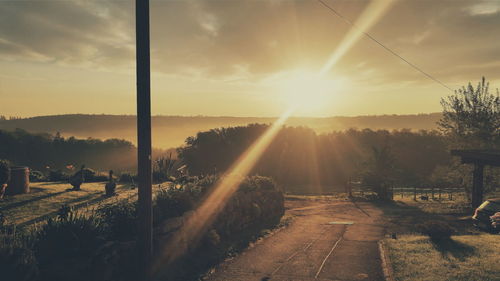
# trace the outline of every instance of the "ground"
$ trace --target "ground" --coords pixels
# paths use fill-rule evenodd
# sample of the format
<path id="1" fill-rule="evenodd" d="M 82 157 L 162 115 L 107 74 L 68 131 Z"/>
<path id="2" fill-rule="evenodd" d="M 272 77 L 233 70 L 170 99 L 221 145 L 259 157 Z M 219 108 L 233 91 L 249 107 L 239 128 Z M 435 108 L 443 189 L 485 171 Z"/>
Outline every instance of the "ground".
<path id="1" fill-rule="evenodd" d="M 472 212 L 465 199 L 457 194 L 452 201 L 446 196 L 442 200 L 414 201 L 412 196 L 403 197 L 395 196 L 396 202 L 370 202 L 359 197 L 353 202 L 341 196 L 287 196 L 285 216 L 290 223 L 285 227 L 279 228 L 238 255 L 216 267 L 204 279 L 211 281 L 263 281 L 267 280 L 286 281 L 333 280 L 383 280 L 377 241 L 384 239 L 396 280 L 414 281 L 451 280 L 500 281 L 500 269 L 498 265 L 500 242 L 499 236 L 485 233 L 472 227 L 470 216 Z M 128 185 L 117 186 L 118 196 L 104 197 L 104 183 L 85 183 L 80 191 L 68 191 L 72 187 L 66 183 L 31 183 L 32 193 L 3 198 L 0 202 L 0 210 L 9 221 L 23 227 L 34 225 L 56 214 L 61 205 L 68 204 L 83 212 L 97 208 L 100 204 L 111 203 L 117 200 L 127 199 L 136 200 L 137 190 Z M 451 241 L 443 244 L 433 243 L 426 237 L 419 234 L 417 225 L 430 220 L 446 221 L 457 230 Z M 498 193 L 489 197 L 499 197 Z"/>
<path id="2" fill-rule="evenodd" d="M 380 260 L 377 242 L 384 237 L 385 231 L 382 211 L 370 203 L 333 200 L 326 198 L 318 198 L 312 200 L 297 198 L 287 200 L 287 215 L 293 216 L 293 220 L 290 225 L 251 247 L 235 258 L 227 261 L 214 269 L 206 279 L 212 281 L 252 281 L 273 280 L 280 281 L 291 280 L 298 281 L 321 280 L 384 280 L 380 264 Z"/>
<path id="3" fill-rule="evenodd" d="M 72 186 L 67 183 L 59 183 L 49 182 L 45 183 L 30 183 L 31 192 L 28 194 L 24 194 L 13 196 L 7 196 L 0 201 L 0 210 L 11 223 L 15 223 L 20 227 L 24 227 L 32 225 L 45 220 L 49 217 L 55 215 L 59 209 L 64 203 L 72 206 L 80 212 L 85 212 L 96 208 L 99 204 L 110 203 L 117 200 L 136 198 L 137 194 L 137 190 L 130 185 L 119 184 L 117 187 L 117 196 L 108 197 L 104 196 L 105 190 L 105 182 L 97 183 L 84 183 L 79 191 L 71 191 Z M 155 189 L 159 186 L 155 184 Z"/>
<path id="4" fill-rule="evenodd" d="M 499 264 L 500 258 L 500 237 L 496 235 L 483 233 L 474 235 L 463 235 L 453 236 L 452 240 L 443 242 L 435 243 L 431 242 L 427 237 L 420 235 L 402 235 L 397 240 L 389 239 L 386 241 L 389 249 L 389 255 L 394 271 L 395 280 L 402 281 L 500 281 L 500 268 Z"/>
<path id="5" fill-rule="evenodd" d="M 470 219 L 473 212 L 465 198 L 458 197 L 453 200 L 435 201 L 431 200 L 416 202 L 410 199 L 399 199 L 390 204 L 378 204 L 388 222 L 387 227 L 388 233 L 396 233 L 398 239 L 385 238 L 389 258 L 393 268 L 395 280 L 402 281 L 500 281 L 500 267 L 498 263 L 500 259 L 500 235 L 488 234 L 473 227 Z M 443 221 L 455 228 L 455 234 L 448 240 L 432 242 L 429 238 L 418 233 L 418 224 L 433 220 Z M 486 197 L 498 197 L 498 194 L 491 194 Z"/>

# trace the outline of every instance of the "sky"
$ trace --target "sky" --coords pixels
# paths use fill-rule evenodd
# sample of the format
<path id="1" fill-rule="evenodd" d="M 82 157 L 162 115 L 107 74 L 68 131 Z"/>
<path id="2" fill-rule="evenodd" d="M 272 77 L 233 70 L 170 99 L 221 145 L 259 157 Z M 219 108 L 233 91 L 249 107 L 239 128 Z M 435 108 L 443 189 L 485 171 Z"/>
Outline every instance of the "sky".
<path id="1" fill-rule="evenodd" d="M 439 99 L 453 92 L 426 77 L 367 38 L 359 34 L 359 30 L 367 32 L 388 47 L 453 89 L 457 89 L 471 81 L 475 84 L 484 76 L 491 82 L 492 89 L 500 86 L 500 1 L 460 0 L 386 0 L 374 2 L 359 0 L 323 0 L 358 26 L 358 32 L 316 0 L 151 0 L 152 113 L 156 115 L 278 116 L 293 105 L 297 106 L 294 116 L 339 116 L 428 113 L 441 111 Z M 22 117 L 71 113 L 108 114 L 135 114 L 135 36 L 134 1 L 124 0 L 0 0 L 0 115 Z"/>

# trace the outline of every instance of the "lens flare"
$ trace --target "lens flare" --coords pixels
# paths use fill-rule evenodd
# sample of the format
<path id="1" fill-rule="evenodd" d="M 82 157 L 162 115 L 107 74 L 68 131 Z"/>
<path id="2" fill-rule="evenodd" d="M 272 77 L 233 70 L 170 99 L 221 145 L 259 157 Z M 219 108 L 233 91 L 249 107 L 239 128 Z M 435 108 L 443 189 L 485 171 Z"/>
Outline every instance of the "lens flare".
<path id="1" fill-rule="evenodd" d="M 183 254 L 196 244 L 207 229 L 215 219 L 217 215 L 224 207 L 228 200 L 233 194 L 248 174 L 278 133 L 282 126 L 292 113 L 294 108 L 287 111 L 266 130 L 238 159 L 224 176 L 215 185 L 212 192 L 209 195 L 191 216 L 187 220 L 181 229 L 175 233 L 174 237 L 167 243 L 161 256 L 153 267 L 153 273 L 158 272 L 162 265 L 168 264 Z"/>
<path id="2" fill-rule="evenodd" d="M 365 9 L 357 21 L 344 38 L 325 64 L 320 71 L 320 75 L 324 75 L 329 72 L 334 65 L 340 60 L 355 43 L 360 39 L 364 32 L 368 31 L 387 10 L 395 0 L 373 0 Z"/>
<path id="3" fill-rule="evenodd" d="M 183 225 L 168 241 L 163 247 L 161 253 L 152 268 L 152 273 L 155 274 L 159 272 L 164 265 L 169 264 L 177 258 L 186 253 L 190 248 L 195 247 L 197 243 L 216 218 L 218 214 L 225 206 L 228 201 L 268 147 L 276 136 L 286 121 L 296 109 L 300 106 L 299 102 L 293 102 L 289 109 L 264 132 L 237 160 L 223 177 L 217 182 L 209 195 L 195 211 L 187 219 Z M 346 36 L 321 69 L 317 74 L 310 77 L 299 78 L 291 88 L 310 88 L 312 84 L 317 86 L 318 81 L 324 81 L 317 77 L 322 76 L 331 70 L 331 69 L 359 39 L 363 33 L 371 27 L 383 14 L 394 0 L 376 0 L 371 2 L 364 11 L 355 25 L 356 29 L 351 29 Z M 316 162 L 314 166 L 320 165 Z"/>

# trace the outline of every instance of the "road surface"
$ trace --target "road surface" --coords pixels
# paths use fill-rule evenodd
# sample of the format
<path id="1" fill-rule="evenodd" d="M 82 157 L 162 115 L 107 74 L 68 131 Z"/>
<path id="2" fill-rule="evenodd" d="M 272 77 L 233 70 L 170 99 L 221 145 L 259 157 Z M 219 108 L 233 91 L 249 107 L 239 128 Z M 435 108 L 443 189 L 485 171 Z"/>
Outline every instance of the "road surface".
<path id="1" fill-rule="evenodd" d="M 382 271 L 377 242 L 384 237 L 385 232 L 382 212 L 368 202 L 332 201 L 316 201 L 298 200 L 287 202 L 288 212 L 296 217 L 291 224 L 246 250 L 241 255 L 218 266 L 215 270 L 206 280 L 213 281 L 286 281 L 351 280 L 367 280 L 371 281 L 384 280 Z"/>

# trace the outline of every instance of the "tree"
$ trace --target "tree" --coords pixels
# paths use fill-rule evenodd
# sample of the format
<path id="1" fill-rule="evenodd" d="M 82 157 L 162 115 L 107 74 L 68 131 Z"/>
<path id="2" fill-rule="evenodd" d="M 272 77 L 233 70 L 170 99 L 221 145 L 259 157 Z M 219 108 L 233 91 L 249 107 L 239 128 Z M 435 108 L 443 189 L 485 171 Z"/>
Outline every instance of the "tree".
<path id="1" fill-rule="evenodd" d="M 441 99 L 441 104 L 443 108 L 443 115 L 438 124 L 442 132 L 452 137 L 456 145 L 463 148 L 487 148 L 498 147 L 500 139 L 500 100 L 498 88 L 495 95 L 489 92 L 489 82 L 486 83 L 484 76 L 475 89 L 470 82 L 468 86 L 458 90 L 452 95 Z"/>
<path id="2" fill-rule="evenodd" d="M 363 177 L 363 183 L 368 186 L 369 186 L 376 192 L 378 197 L 383 200 L 392 199 L 392 196 L 390 188 L 394 181 L 395 177 L 395 162 L 394 157 L 389 147 L 385 146 L 379 148 L 372 146 L 372 155 L 370 160 L 367 164 L 367 169 Z"/>

